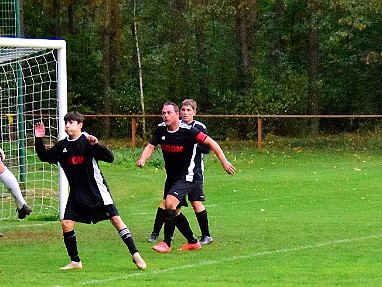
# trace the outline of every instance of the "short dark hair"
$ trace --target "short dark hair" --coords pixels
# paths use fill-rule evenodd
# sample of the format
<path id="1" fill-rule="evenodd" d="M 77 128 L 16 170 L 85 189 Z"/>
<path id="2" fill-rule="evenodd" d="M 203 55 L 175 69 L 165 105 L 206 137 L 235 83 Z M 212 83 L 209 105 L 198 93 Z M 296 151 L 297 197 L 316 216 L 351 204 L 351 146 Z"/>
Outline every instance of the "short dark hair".
<path id="1" fill-rule="evenodd" d="M 170 105 L 174 107 L 174 111 L 177 112 L 179 112 L 179 109 L 178 105 L 173 102 L 169 101 L 170 102 L 166 102 L 163 106 L 167 106 Z"/>
<path id="2" fill-rule="evenodd" d="M 84 116 L 80 113 L 76 111 L 70 111 L 72 112 L 68 112 L 64 117 L 64 119 L 65 123 L 69 121 L 77 121 L 79 123 L 83 123 L 84 121 Z"/>

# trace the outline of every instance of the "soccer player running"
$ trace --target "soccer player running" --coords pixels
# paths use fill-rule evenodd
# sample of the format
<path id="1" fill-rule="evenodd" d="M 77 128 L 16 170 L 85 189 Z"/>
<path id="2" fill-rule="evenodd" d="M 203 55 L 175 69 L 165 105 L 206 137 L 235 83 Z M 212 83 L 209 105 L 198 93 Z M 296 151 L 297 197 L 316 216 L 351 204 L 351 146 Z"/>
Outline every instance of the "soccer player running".
<path id="1" fill-rule="evenodd" d="M 5 159 L 5 155 L 4 151 L 0 148 L 0 179 L 8 190 L 9 190 L 11 194 L 14 198 L 16 202 L 17 207 L 18 217 L 19 219 L 23 219 L 32 212 L 32 208 L 28 205 L 23 197 L 22 193 L 20 189 L 19 184 L 16 178 L 12 172 L 5 166 L 3 162 Z"/>
<path id="2" fill-rule="evenodd" d="M 194 210 L 201 232 L 201 237 L 199 241 L 202 245 L 209 244 L 213 241 L 213 239 L 210 234 L 208 220 L 207 211 L 202 202 L 206 200 L 203 191 L 204 169 L 203 155 L 210 153 L 210 148 L 202 144 L 198 144 L 197 147 L 195 156 L 194 179 L 196 187 L 188 193 L 188 198 Z M 201 131 L 207 134 L 207 127 L 201 122 L 194 119 L 197 109 L 197 103 L 192 99 L 185 99 L 181 105 L 180 113 L 183 123 L 196 128 Z M 149 242 L 154 242 L 158 240 L 160 231 L 161 230 L 165 220 L 165 200 L 163 200 L 157 210 L 152 233 L 151 234 L 148 239 Z M 177 218 L 182 218 L 180 207 L 179 205 L 177 211 Z M 182 204 L 187 206 L 187 203 Z"/>
<path id="3" fill-rule="evenodd" d="M 177 206 L 183 201 L 185 201 L 186 195 L 194 189 L 200 188 L 200 183 L 194 182 L 194 160 L 198 143 L 206 145 L 215 152 L 227 173 L 230 174 L 235 174 L 235 167 L 228 161 L 219 145 L 211 138 L 201 131 L 179 121 L 179 108 L 174 102 L 168 102 L 163 105 L 162 112 L 163 123 L 158 126 L 148 144 L 144 149 L 139 160 L 136 162 L 137 166 L 143 167 L 153 152 L 156 146 L 160 144 L 165 163 L 166 175 L 166 180 L 164 189 L 165 209 L 164 240 L 151 248 L 158 252 L 171 252 L 171 243 L 176 225 L 188 242 L 182 246 L 179 250 L 193 250 L 202 248 L 200 242 L 195 238 L 187 220 L 183 214 L 181 218 L 177 218 L 176 213 Z"/>
<path id="4" fill-rule="evenodd" d="M 69 112 L 64 116 L 65 126 L 65 131 L 68 136 L 47 150 L 42 139 L 45 134 L 45 128 L 42 122 L 35 124 L 35 149 L 40 160 L 52 164 L 59 163 L 63 169 L 69 182 L 70 192 L 63 219 L 61 222 L 63 232 L 64 242 L 71 261 L 60 270 L 77 269 L 82 269 L 82 263 L 78 254 L 76 236 L 74 229 L 75 223 L 78 222 L 89 224 L 109 219 L 118 232 L 121 238 L 128 248 L 134 262 L 138 268 L 142 270 L 146 269 L 146 264 L 139 253 L 129 230 L 119 215 L 114 203 L 108 186 L 98 166 L 98 161 L 102 161 L 110 163 L 114 160 L 112 152 L 106 147 L 99 142 L 97 138 L 82 131 L 84 119 L 83 115 L 77 112 Z"/>

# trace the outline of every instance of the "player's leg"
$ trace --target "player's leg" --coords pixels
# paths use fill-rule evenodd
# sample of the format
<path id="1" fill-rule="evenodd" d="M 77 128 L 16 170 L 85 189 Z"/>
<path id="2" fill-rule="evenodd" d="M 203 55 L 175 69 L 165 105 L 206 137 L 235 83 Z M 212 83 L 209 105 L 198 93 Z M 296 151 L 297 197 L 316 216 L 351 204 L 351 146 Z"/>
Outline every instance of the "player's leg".
<path id="1" fill-rule="evenodd" d="M 189 223 L 187 219 L 182 212 L 177 217 L 176 226 L 184 237 L 187 239 L 187 243 L 182 246 L 179 250 L 187 250 L 200 249 L 200 244 L 194 235 L 190 227 Z"/>
<path id="2" fill-rule="evenodd" d="M 148 238 L 148 242 L 152 242 L 152 243 L 157 241 L 159 237 L 160 232 L 165 221 L 165 201 L 164 198 L 157 210 L 156 215 L 154 222 L 153 229 L 149 237 Z"/>
<path id="3" fill-rule="evenodd" d="M 180 196 L 184 196 L 180 202 L 177 209 L 178 212 L 176 218 L 176 226 L 178 229 L 187 240 L 187 243 L 177 250 L 193 250 L 200 249 L 201 245 L 194 235 L 193 231 L 192 231 L 188 221 L 184 214 L 180 212 L 180 206 L 188 206 L 186 199 L 186 195 L 193 191 L 197 185 L 194 183 L 187 182 L 181 183 L 177 186 L 177 191 Z"/>
<path id="4" fill-rule="evenodd" d="M 188 243 L 192 244 L 196 244 L 197 240 L 192 231 L 189 222 L 182 212 L 181 209 L 182 206 L 188 206 L 186 200 L 182 200 L 178 205 L 176 211 L 176 226 L 182 235 L 187 239 Z"/>
<path id="5" fill-rule="evenodd" d="M 64 242 L 69 256 L 71 261 L 66 266 L 59 268 L 62 270 L 77 269 L 81 269 L 82 267 L 82 263 L 79 256 L 77 246 L 76 235 L 74 230 L 75 222 L 76 221 L 70 220 L 65 219 L 61 221 L 61 224 L 63 232 Z"/>
<path id="6" fill-rule="evenodd" d="M 167 194 L 165 201 L 165 208 L 166 208 L 165 212 L 164 235 L 164 240 L 161 242 L 157 244 L 152 247 L 155 251 L 160 252 L 170 252 L 171 250 L 171 244 L 175 229 L 176 225 L 176 208 L 180 201 L 174 196 L 169 194 Z"/>
<path id="7" fill-rule="evenodd" d="M 119 215 L 115 215 L 110 218 L 110 220 L 112 224 L 116 229 L 117 230 L 119 235 L 125 244 L 128 248 L 129 251 L 132 256 L 133 261 L 139 269 L 144 270 L 148 267 L 147 266 L 145 262 L 139 253 L 137 248 L 135 244 L 129 229 L 128 228 L 124 223 Z"/>
<path id="8" fill-rule="evenodd" d="M 193 207 L 200 229 L 202 235 L 201 236 L 200 243 L 203 244 L 210 244 L 213 240 L 213 239 L 210 234 L 209 227 L 208 216 L 207 211 L 205 207 L 201 201 L 191 201 L 191 204 Z"/>
<path id="9" fill-rule="evenodd" d="M 203 189 L 203 183 L 202 181 L 198 181 L 196 182 L 195 183 L 195 188 L 188 194 L 188 198 L 193 208 L 200 228 L 201 234 L 200 243 L 203 244 L 207 244 L 211 243 L 213 239 L 212 238 L 210 234 L 209 228 L 208 217 L 207 211 L 203 203 L 204 200 L 205 202 L 205 197 Z"/>
<path id="10" fill-rule="evenodd" d="M 16 178 L 10 170 L 5 166 L 1 160 L 0 161 L 0 179 L 8 190 L 10 191 L 16 202 L 18 214 L 18 218 L 21 219 L 25 218 L 28 215 L 32 212 L 32 208 L 28 206 L 25 200 L 22 195 L 19 185 L 19 184 Z"/>

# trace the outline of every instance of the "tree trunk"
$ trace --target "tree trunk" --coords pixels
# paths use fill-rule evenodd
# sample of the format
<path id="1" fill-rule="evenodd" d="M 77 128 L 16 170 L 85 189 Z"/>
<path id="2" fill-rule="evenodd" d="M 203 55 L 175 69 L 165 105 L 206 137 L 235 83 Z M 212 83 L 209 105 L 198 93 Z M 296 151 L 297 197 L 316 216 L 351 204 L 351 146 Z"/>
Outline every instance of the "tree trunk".
<path id="1" fill-rule="evenodd" d="M 75 9 L 74 0 L 69 0 L 67 4 L 68 8 L 67 7 L 68 25 L 68 29 L 71 35 L 75 33 Z"/>
<path id="2" fill-rule="evenodd" d="M 133 31 L 135 42 L 136 52 L 136 56 L 138 68 L 139 81 L 141 110 L 143 116 L 142 119 L 142 131 L 143 137 L 145 140 L 147 136 L 146 133 L 146 118 L 144 117 L 145 113 L 145 105 L 143 89 L 143 81 L 142 68 L 141 61 L 139 44 L 138 29 L 138 22 L 136 19 L 136 1 L 134 1 L 134 14 Z"/>
<path id="3" fill-rule="evenodd" d="M 205 22 L 204 15 L 199 14 L 196 18 L 194 23 L 195 27 L 195 33 L 197 53 L 198 73 L 198 82 L 199 86 L 198 101 L 203 110 L 206 111 L 210 110 L 211 104 L 209 97 L 209 92 L 208 85 L 209 87 L 208 74 L 208 64 L 206 52 L 205 33 Z M 192 0 L 191 3 L 195 11 L 204 11 L 206 4 L 206 0 Z"/>
<path id="4" fill-rule="evenodd" d="M 250 87 L 252 82 L 252 77 L 250 59 L 250 54 L 249 43 L 250 43 L 248 30 L 250 25 L 256 21 L 257 13 L 257 0 L 235 0 L 236 16 L 236 37 L 239 43 L 240 49 L 240 54 L 241 62 L 238 68 L 238 92 L 241 93 L 247 92 Z M 255 35 L 252 35 L 252 42 L 255 43 L 256 41 Z"/>
<path id="5" fill-rule="evenodd" d="M 309 0 L 310 20 L 308 40 L 308 94 L 310 109 L 310 114 L 316 115 L 320 114 L 320 103 L 319 70 L 319 33 L 317 27 L 317 19 L 318 9 L 319 9 L 317 0 Z M 311 131 L 316 134 L 319 130 L 319 118 L 312 120 Z"/>
<path id="6" fill-rule="evenodd" d="M 273 76 L 274 80 L 279 83 L 280 75 L 280 67 L 281 63 L 282 45 L 281 41 L 282 29 L 282 24 L 284 16 L 285 5 L 284 0 L 276 0 L 275 5 L 275 14 L 274 25 L 273 44 L 272 42 L 273 48 L 271 58 L 272 67 L 271 69 Z"/>
<path id="7" fill-rule="evenodd" d="M 54 30 L 54 37 L 59 38 L 61 35 L 61 29 L 60 12 L 60 8 L 61 4 L 59 3 L 62 1 L 58 0 L 53 0 L 53 12 Z"/>
<path id="8" fill-rule="evenodd" d="M 103 71 L 102 69 L 104 83 L 102 92 L 103 100 L 103 114 L 107 115 L 111 114 L 112 109 L 111 106 L 111 93 L 118 88 L 119 81 L 118 78 L 120 66 L 122 39 L 121 16 L 121 11 L 120 0 L 110 0 L 105 2 L 104 34 L 103 35 L 103 58 L 102 62 Z M 102 122 L 103 124 L 102 136 L 106 138 L 110 137 L 111 118 L 106 117 Z"/>
<path id="9" fill-rule="evenodd" d="M 111 8 L 112 3 L 110 3 L 115 1 L 114 0 L 110 1 L 105 1 L 105 16 L 104 20 L 103 43 L 103 54 L 102 65 L 103 69 L 102 70 L 103 88 L 102 92 L 103 106 L 103 114 L 110 114 L 111 109 L 110 108 L 110 94 L 109 92 L 111 88 L 110 86 L 111 80 L 110 69 L 111 71 L 111 27 L 110 20 L 113 16 L 111 13 L 112 9 Z M 110 136 L 110 118 L 106 117 L 102 122 L 103 127 L 102 132 L 102 137 L 107 138 Z"/>
<path id="10" fill-rule="evenodd" d="M 173 12 L 172 20 L 173 18 L 172 28 L 170 32 L 172 57 L 171 62 L 172 76 L 168 88 L 168 97 L 171 99 L 180 101 L 183 96 L 182 87 L 182 83 L 188 83 L 189 73 L 185 68 L 186 59 L 185 44 L 184 46 L 186 25 L 185 20 L 185 14 L 187 10 L 188 1 L 184 0 L 172 0 L 172 14 Z"/>

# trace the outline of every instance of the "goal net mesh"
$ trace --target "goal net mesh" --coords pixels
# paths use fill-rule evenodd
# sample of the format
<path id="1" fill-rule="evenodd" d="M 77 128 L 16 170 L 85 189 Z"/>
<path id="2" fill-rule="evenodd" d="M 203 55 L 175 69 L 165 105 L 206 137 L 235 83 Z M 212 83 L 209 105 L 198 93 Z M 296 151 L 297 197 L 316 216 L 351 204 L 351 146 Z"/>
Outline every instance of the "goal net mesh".
<path id="1" fill-rule="evenodd" d="M 58 177 L 58 166 L 40 162 L 34 150 L 34 124 L 43 120 L 46 127 L 46 137 L 43 141 L 48 145 L 52 145 L 58 140 L 58 110 L 57 87 L 57 63 L 56 50 L 39 48 L 0 47 L 0 111 L 1 147 L 5 153 L 5 164 L 14 174 L 19 181 L 22 192 L 27 202 L 33 209 L 32 216 L 58 216 L 58 192 L 59 188 Z M 0 219 L 10 219 L 17 218 L 16 206 L 15 201 L 8 190 L 0 182 Z"/>
<path id="2" fill-rule="evenodd" d="M 5 36 L 19 36 L 20 31 L 19 30 L 20 26 L 19 7 L 19 0 L 0 0 L 0 35 Z"/>

